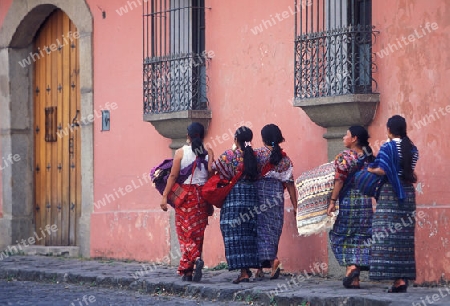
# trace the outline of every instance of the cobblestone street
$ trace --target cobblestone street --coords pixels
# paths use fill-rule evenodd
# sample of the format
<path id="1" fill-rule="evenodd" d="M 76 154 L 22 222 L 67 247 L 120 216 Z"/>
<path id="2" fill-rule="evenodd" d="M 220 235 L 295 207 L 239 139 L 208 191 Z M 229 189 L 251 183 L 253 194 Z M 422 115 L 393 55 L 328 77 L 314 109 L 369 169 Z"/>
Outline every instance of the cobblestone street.
<path id="1" fill-rule="evenodd" d="M 175 297 L 163 295 L 156 295 L 142 294 L 138 292 L 116 289 L 108 289 L 79 285 L 55 283 L 42 283 L 27 281 L 12 281 L 0 280 L 0 305 L 53 306 L 108 306 L 117 305 L 124 306 L 165 305 L 186 305 L 190 306 L 197 305 L 202 305 L 206 306 L 211 305 L 245 305 L 244 303 L 232 302 L 221 302 L 197 301 L 192 299 Z"/>
<path id="2" fill-rule="evenodd" d="M 301 305 L 309 302 L 311 306 L 406 306 L 423 305 L 446 306 L 450 305 L 450 287 L 443 285 L 436 287 L 410 287 L 407 294 L 386 294 L 390 282 L 374 282 L 363 280 L 361 290 L 350 290 L 343 288 L 341 280 L 325 278 L 319 276 L 282 274 L 278 280 L 270 280 L 267 276 L 262 282 L 253 279 L 249 282 L 236 285 L 231 282 L 237 275 L 236 271 L 204 269 L 204 274 L 201 282 L 183 282 L 177 274 L 176 267 L 109 260 L 94 260 L 40 256 L 11 256 L 0 261 L 0 305 L 54 305 L 81 306 L 114 305 L 218 305 L 273 305 L 282 306 Z"/>

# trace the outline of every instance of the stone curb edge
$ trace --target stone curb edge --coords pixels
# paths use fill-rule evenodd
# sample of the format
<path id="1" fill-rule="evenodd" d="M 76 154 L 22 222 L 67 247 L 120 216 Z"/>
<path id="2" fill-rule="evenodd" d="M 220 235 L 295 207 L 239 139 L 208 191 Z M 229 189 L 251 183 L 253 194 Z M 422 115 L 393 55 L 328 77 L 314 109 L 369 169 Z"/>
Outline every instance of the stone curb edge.
<path id="1" fill-rule="evenodd" d="M 366 297 L 342 297 L 336 296 L 320 297 L 314 296 L 313 292 L 308 296 L 301 297 L 295 296 L 291 293 L 285 293 L 277 295 L 271 298 L 265 293 L 252 288 L 246 289 L 241 287 L 236 289 L 220 288 L 212 288 L 201 283 L 191 283 L 162 281 L 157 279 L 142 279 L 136 280 L 133 278 L 119 277 L 87 276 L 71 273 L 47 272 L 43 270 L 15 269 L 11 269 L 0 268 L 0 279 L 8 279 L 12 278 L 22 281 L 55 282 L 73 284 L 95 284 L 94 287 L 105 288 L 116 288 L 133 291 L 142 291 L 148 294 L 155 295 L 170 295 L 178 297 L 191 298 L 209 301 L 219 301 L 224 302 L 229 301 L 255 303 L 259 305 L 270 305 L 283 306 L 300 305 L 304 302 L 310 302 L 311 305 L 332 306 L 339 305 L 354 306 L 388 306 L 392 303 L 388 301 L 378 301 L 372 298 Z"/>

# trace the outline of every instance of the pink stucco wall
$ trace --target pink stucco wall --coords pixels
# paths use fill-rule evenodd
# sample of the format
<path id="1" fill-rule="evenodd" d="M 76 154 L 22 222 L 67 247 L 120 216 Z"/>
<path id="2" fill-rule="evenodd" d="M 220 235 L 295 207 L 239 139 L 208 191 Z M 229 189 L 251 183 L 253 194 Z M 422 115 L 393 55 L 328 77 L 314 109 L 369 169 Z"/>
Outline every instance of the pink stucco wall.
<path id="1" fill-rule="evenodd" d="M 450 130 L 450 88 L 447 83 L 450 78 L 450 6 L 446 0 L 427 1 L 373 1 L 373 23 L 380 32 L 373 50 L 378 53 L 376 59 L 378 71 L 375 75 L 381 95 L 381 102 L 374 121 L 371 125 L 372 144 L 387 139 L 385 125 L 388 118 L 394 114 L 403 114 L 409 123 L 408 134 L 420 150 L 420 160 L 417 166 L 418 183 L 417 188 L 417 211 L 424 211 L 426 216 L 416 226 L 416 236 L 417 282 L 429 282 L 441 279 L 450 280 L 450 250 L 449 246 L 450 236 L 450 193 L 448 188 L 450 167 L 449 163 L 450 143 L 446 140 Z M 381 54 L 381 49 L 385 49 L 385 54 Z M 392 45 L 397 44 L 398 50 Z"/>
<path id="2" fill-rule="evenodd" d="M 117 108 L 111 111 L 111 132 L 101 132 L 101 120 L 94 120 L 94 200 L 97 205 L 91 217 L 91 256 L 163 262 L 170 251 L 169 215 L 159 209 L 160 195 L 141 177 L 146 175 L 151 167 L 172 154 L 168 146 L 170 141 L 161 137 L 150 123 L 142 122 L 142 8 L 136 0 L 138 7 L 132 9 L 128 4 L 134 1 L 87 0 L 93 17 L 94 27 L 93 44 L 94 108 L 97 112 L 108 103 L 116 103 Z M 426 216 L 417 223 L 416 250 L 419 283 L 450 279 L 449 221 L 450 195 L 448 184 L 450 143 L 445 140 L 449 131 L 450 105 L 449 40 L 450 6 L 445 0 L 437 0 L 430 2 L 393 0 L 389 1 L 373 1 L 373 22 L 379 32 L 375 46 L 377 70 L 374 74 L 382 100 L 369 130 L 372 136 L 371 143 L 376 150 L 386 137 L 385 124 L 388 117 L 398 113 L 405 116 L 409 124 L 409 135 L 419 148 L 421 155 L 417 168 L 419 179 L 417 186 L 417 206 Z M 254 146 L 261 145 L 259 130 L 268 122 L 280 125 L 286 140 L 283 146 L 294 162 L 296 178 L 301 172 L 327 161 L 326 142 L 322 137 L 325 130 L 315 125 L 301 109 L 292 107 L 294 59 L 294 18 L 291 13 L 293 0 L 268 1 L 246 0 L 206 0 L 206 50 L 215 52 L 208 69 L 209 83 L 208 96 L 213 117 L 206 140 L 214 149 L 216 156 L 231 146 L 231 135 L 238 126 L 244 123 L 253 129 L 255 135 Z M 314 262 L 327 262 L 326 234 L 299 239 L 293 215 L 287 211 L 279 253 L 286 271 L 302 271 Z M 211 267 L 225 260 L 217 210 L 206 231 L 204 252 L 206 264 Z M 255 35 L 255 27 L 285 11 L 285 18 Z M 0 26 L 10 4 L 13 0 L 0 0 Z M 438 27 L 424 35 L 422 30 L 427 22 L 436 23 Z M 406 44 L 401 38 L 416 35 L 413 42 Z M 121 7 L 128 7 L 128 13 L 117 14 Z M 106 18 L 102 18 L 102 11 L 106 11 Z M 291 208 L 288 200 L 285 208 Z"/>
<path id="3" fill-rule="evenodd" d="M 208 71 L 210 79 L 209 96 L 213 118 L 207 138 L 218 155 L 232 144 L 230 140 L 219 143 L 213 139 L 225 139 L 224 134 L 245 122 L 255 131 L 255 146 L 260 145 L 259 129 L 269 121 L 279 124 L 287 140 L 284 147 L 295 163 L 295 175 L 326 160 L 326 145 L 322 135 L 324 130 L 318 127 L 300 110 L 291 106 L 293 75 L 293 15 L 257 34 L 253 34 L 254 27 L 278 13 L 289 11 L 293 4 L 290 0 L 268 2 L 263 5 L 256 1 L 240 2 L 211 0 L 206 3 L 207 32 L 206 49 L 215 52 Z M 441 50 L 448 50 L 446 11 L 443 0 L 421 7 L 417 3 L 403 7 L 402 1 L 391 1 L 389 10 L 379 2 L 374 3 L 373 22 L 380 32 L 374 51 L 380 51 L 401 36 L 412 34 L 414 30 L 427 22 L 437 22 L 439 29 L 398 51 L 377 59 L 378 71 L 375 75 L 382 101 L 371 129 L 373 146 L 377 148 L 379 143 L 386 138 L 384 126 L 387 118 L 396 113 L 404 114 L 410 123 L 411 137 L 421 149 L 422 157 L 417 170 L 419 177 L 418 206 L 428 212 L 425 219 L 417 224 L 418 282 L 436 280 L 442 271 L 448 280 L 449 267 L 444 259 L 450 255 L 446 249 L 448 218 L 444 171 L 432 170 L 428 166 L 444 159 L 449 150 L 448 145 L 439 137 L 448 125 L 445 117 L 419 129 L 414 124 L 438 107 L 445 107 L 449 89 L 444 83 L 449 73 L 441 63 L 447 58 Z M 113 188 L 127 185 L 132 179 L 169 154 L 168 141 L 162 139 L 149 124 L 141 122 L 141 30 L 140 11 L 135 9 L 119 17 L 115 10 L 125 3 L 118 1 L 95 1 L 107 14 L 107 19 L 101 19 L 100 12 L 93 10 L 95 31 L 94 40 L 95 101 L 117 101 L 119 107 L 117 114 L 112 112 L 112 131 L 104 134 L 96 129 L 95 178 L 95 196 L 96 202 Z M 107 256 L 145 260 L 157 260 L 168 253 L 168 215 L 159 211 L 157 194 L 151 190 L 140 189 L 116 201 L 110 206 L 96 210 L 92 217 L 92 256 Z M 307 238 L 297 238 L 294 219 L 287 213 L 279 254 L 286 270 L 297 271 L 308 268 L 309 263 L 327 261 L 326 235 Z M 210 267 L 225 259 L 217 216 L 212 217 L 206 233 L 205 260 Z M 112 167 L 104 161 L 109 152 L 117 152 L 114 160 L 119 162 Z M 115 63 L 113 67 L 107 65 L 112 57 Z M 432 255 L 426 249 L 436 251 L 439 256 Z M 129 148 L 130 152 L 124 152 L 121 148 Z M 152 252 L 148 252 L 147 245 L 151 245 Z M 440 209 L 433 209 L 433 205 L 439 205 Z M 158 152 L 151 151 L 156 147 L 160 148 Z M 429 46 L 441 46 L 430 50 Z M 127 42 L 118 45 L 117 41 Z"/>
<path id="4" fill-rule="evenodd" d="M 159 194 L 151 187 L 147 178 L 150 168 L 164 158 L 171 156 L 171 151 L 168 147 L 169 141 L 158 134 L 152 125 L 142 121 L 142 6 L 134 7 L 121 16 L 115 10 L 127 5 L 126 1 L 87 1 L 91 9 L 94 22 L 93 48 L 94 56 L 94 109 L 99 109 L 108 102 L 117 104 L 117 109 L 111 111 L 111 131 L 101 133 L 101 121 L 94 121 L 94 199 L 96 204 L 103 200 L 105 204 L 94 208 L 91 221 L 91 257 L 108 257 L 160 261 L 169 251 L 168 214 L 161 211 L 158 204 Z M 102 11 L 106 11 L 106 18 L 102 18 Z"/>
<path id="5" fill-rule="evenodd" d="M 289 13 L 287 18 L 255 35 L 251 30 L 272 15 L 286 11 L 293 7 L 292 0 L 268 1 L 263 5 L 253 0 L 244 2 L 236 0 L 226 1 L 212 0 L 206 2 L 206 6 L 212 8 L 206 11 L 206 23 L 207 33 L 206 42 L 208 50 L 213 50 L 215 54 L 209 69 L 210 83 L 209 98 L 213 115 L 209 136 L 220 135 L 229 128 L 234 131 L 239 122 L 249 122 L 254 133 L 254 146 L 262 146 L 260 131 L 265 124 L 272 123 L 279 125 L 286 140 L 283 147 L 294 162 L 295 177 L 312 165 L 317 165 L 326 161 L 326 142 L 321 136 L 325 131 L 313 123 L 302 110 L 292 107 L 294 62 L 293 49 L 294 16 Z M 325 237 L 318 238 L 297 238 L 297 230 L 293 213 L 286 211 L 284 228 L 281 240 L 279 256 L 286 270 L 308 269 L 311 262 L 326 262 L 326 250 Z M 206 254 L 213 252 L 208 244 L 213 243 L 214 259 L 223 258 L 223 248 L 218 221 L 214 220 L 206 234 Z M 217 155 L 230 146 L 232 141 L 228 141 L 226 145 L 221 145 L 214 149 Z M 305 153 L 313 148 L 322 148 L 305 157 Z M 286 208 L 290 209 L 291 203 L 286 200 Z M 210 239 L 214 234 L 215 240 Z"/>
<path id="6" fill-rule="evenodd" d="M 5 17 L 11 4 L 13 0 L 3 0 L 1 1 L 0 2 L 0 24 L 2 24 Z"/>
<path id="7" fill-rule="evenodd" d="M 311 165 L 326 161 L 325 140 L 321 137 L 323 130 L 313 124 L 301 110 L 292 107 L 293 85 L 293 25 L 289 20 L 258 35 L 251 34 L 250 28 L 280 9 L 287 10 L 291 3 L 287 1 L 262 7 L 255 1 L 249 1 L 245 10 L 236 10 L 232 8 L 243 4 L 237 2 L 209 1 L 206 6 L 212 8 L 206 11 L 207 28 L 215 31 L 207 31 L 206 50 L 215 52 L 208 73 L 210 78 L 209 97 L 213 118 L 206 140 L 213 148 L 217 155 L 232 145 L 232 135 L 237 127 L 245 123 L 255 131 L 255 145 L 261 145 L 260 130 L 266 123 L 274 122 L 280 125 L 286 139 L 285 149 L 294 161 L 297 175 Z M 111 132 L 100 132 L 99 122 L 95 122 L 95 201 L 97 202 L 120 187 L 124 188 L 153 165 L 172 154 L 168 147 L 169 141 L 162 138 L 149 123 L 142 122 L 142 74 L 141 57 L 142 35 L 141 6 L 120 16 L 117 12 L 127 2 L 117 1 L 88 1 L 94 16 L 94 68 L 95 90 L 94 99 L 96 108 L 108 101 L 117 103 L 119 108 L 111 113 Z M 91 255 L 142 260 L 157 260 L 168 254 L 169 243 L 168 214 L 159 211 L 159 195 L 148 185 L 128 194 L 94 211 L 92 218 Z M 295 222 L 292 213 L 287 215 L 280 255 L 286 269 L 306 269 L 311 261 L 325 261 L 324 239 L 297 238 Z M 218 219 L 218 210 L 207 228 L 204 247 L 206 264 L 211 266 L 225 260 Z M 319 147 L 323 148 L 307 159 L 302 157 L 309 147 Z M 107 13 L 103 20 L 98 6 Z M 249 19 L 249 9 L 253 13 Z M 293 257 L 293 250 L 298 256 Z"/>

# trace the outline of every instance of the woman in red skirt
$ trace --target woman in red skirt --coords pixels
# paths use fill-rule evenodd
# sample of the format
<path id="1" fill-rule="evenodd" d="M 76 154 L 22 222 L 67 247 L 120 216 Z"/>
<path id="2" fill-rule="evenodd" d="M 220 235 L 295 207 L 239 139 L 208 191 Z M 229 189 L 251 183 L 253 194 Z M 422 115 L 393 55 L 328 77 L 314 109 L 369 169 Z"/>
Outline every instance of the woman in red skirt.
<path id="1" fill-rule="evenodd" d="M 167 195 L 176 181 L 181 170 L 195 163 L 195 167 L 193 172 L 182 184 L 183 188 L 188 191 L 188 195 L 183 203 L 175 208 L 175 222 L 178 238 L 180 245 L 181 257 L 178 269 L 178 273 L 182 276 L 182 281 L 200 281 L 202 276 L 202 269 L 204 264 L 201 258 L 205 229 L 208 223 L 208 211 L 209 205 L 201 198 L 201 189 L 209 177 L 208 166 L 214 159 L 213 152 L 209 147 L 207 151 L 203 145 L 204 133 L 204 128 L 202 124 L 195 122 L 188 126 L 187 132 L 188 144 L 177 150 L 176 150 L 170 175 L 165 188 L 160 206 L 165 211 L 167 211 Z"/>

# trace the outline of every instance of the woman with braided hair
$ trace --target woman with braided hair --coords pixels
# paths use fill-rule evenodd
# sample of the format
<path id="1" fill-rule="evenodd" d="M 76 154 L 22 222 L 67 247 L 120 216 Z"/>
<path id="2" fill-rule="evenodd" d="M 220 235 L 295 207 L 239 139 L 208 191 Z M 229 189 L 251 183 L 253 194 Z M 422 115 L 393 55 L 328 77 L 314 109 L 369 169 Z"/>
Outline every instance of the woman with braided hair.
<path id="1" fill-rule="evenodd" d="M 408 281 L 416 279 L 414 234 L 415 236 L 415 211 L 416 207 L 414 183 L 418 182 L 414 171 L 419 155 L 417 148 L 408 137 L 406 120 L 397 114 L 387 120 L 387 131 L 390 141 L 384 144 L 381 148 L 374 163 L 369 166 L 368 171 L 378 175 L 385 175 L 388 181 L 382 185 L 373 219 L 372 231 L 373 241 L 371 249 L 371 260 L 369 278 L 375 280 L 394 280 L 392 288 L 387 292 L 398 293 L 407 291 Z M 386 236 L 386 229 L 390 230 Z M 397 227 L 398 223 L 404 226 Z M 391 229 L 395 224 L 395 230 Z"/>
<path id="2" fill-rule="evenodd" d="M 340 265 L 346 267 L 346 275 L 343 280 L 343 286 L 348 289 L 360 289 L 359 279 L 360 271 L 369 269 L 370 261 L 370 244 L 366 244 L 372 238 L 372 221 L 373 211 L 371 198 L 362 194 L 356 187 L 354 181 L 354 174 L 374 160 L 373 154 L 368 141 L 369 135 L 366 129 L 361 126 L 351 126 L 343 138 L 343 144 L 347 149 L 336 156 L 335 161 L 335 182 L 327 212 L 329 215 L 336 210 L 335 203 L 339 198 L 339 213 L 333 226 L 329 233 L 329 236 L 331 248 L 337 260 Z"/>
<path id="3" fill-rule="evenodd" d="M 175 224 L 180 246 L 181 256 L 178 271 L 182 276 L 182 281 L 192 281 L 199 282 L 202 277 L 202 270 L 204 263 L 201 258 L 204 238 L 204 234 L 208 221 L 208 209 L 210 205 L 204 201 L 200 194 L 203 186 L 207 180 L 209 175 L 208 171 L 214 158 L 213 152 L 211 148 L 205 149 L 203 144 L 204 134 L 204 126 L 197 122 L 192 122 L 187 129 L 187 144 L 175 152 L 173 164 L 162 199 L 160 206 L 162 210 L 167 211 L 167 197 L 172 187 L 177 180 L 181 170 L 195 163 L 192 173 L 182 184 L 183 188 L 188 191 L 188 195 L 183 203 L 175 208 Z"/>
<path id="4" fill-rule="evenodd" d="M 269 279 L 278 279 L 280 272 L 280 262 L 277 257 L 278 247 L 284 222 L 284 188 L 285 186 L 290 196 L 290 200 L 293 207 L 294 217 L 296 216 L 297 198 L 297 194 L 294 183 L 293 172 L 293 163 L 280 146 L 284 139 L 281 131 L 277 125 L 273 124 L 268 124 L 262 128 L 261 134 L 264 146 L 255 150 L 257 156 L 260 175 L 257 185 L 259 210 L 257 217 L 258 231 L 258 252 L 261 268 L 256 273 L 255 278 L 261 280 L 264 276 L 262 268 L 271 268 L 273 270 Z"/>
<path id="5" fill-rule="evenodd" d="M 237 173 L 242 173 L 239 179 L 226 198 L 220 212 L 220 227 L 223 237 L 225 249 L 225 254 L 229 271 L 233 270 L 240 269 L 241 273 L 233 283 L 248 282 L 251 275 L 250 268 L 259 268 L 259 263 L 257 249 L 256 217 L 252 212 L 254 207 L 258 205 L 257 196 L 257 191 L 255 183 L 258 176 L 257 165 L 257 160 L 251 145 L 253 134 L 249 127 L 241 126 L 236 130 L 234 140 L 235 149 L 225 151 L 212 165 L 212 170 L 218 172 L 223 179 L 231 180 Z"/>

